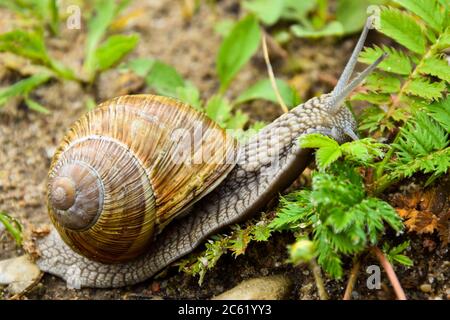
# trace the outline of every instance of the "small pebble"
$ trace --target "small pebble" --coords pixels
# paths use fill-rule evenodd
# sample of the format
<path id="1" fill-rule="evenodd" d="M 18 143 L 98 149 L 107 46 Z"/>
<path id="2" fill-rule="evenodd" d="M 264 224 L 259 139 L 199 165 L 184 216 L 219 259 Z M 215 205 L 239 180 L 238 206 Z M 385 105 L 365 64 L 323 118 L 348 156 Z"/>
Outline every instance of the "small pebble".
<path id="1" fill-rule="evenodd" d="M 425 293 L 430 293 L 432 289 L 431 284 L 423 284 L 420 286 L 420 290 Z"/>
<path id="2" fill-rule="evenodd" d="M 292 281 L 287 276 L 281 275 L 276 276 L 262 277 L 245 280 L 233 288 L 219 295 L 212 298 L 214 300 L 280 300 L 286 298 L 290 292 L 292 284 Z"/>

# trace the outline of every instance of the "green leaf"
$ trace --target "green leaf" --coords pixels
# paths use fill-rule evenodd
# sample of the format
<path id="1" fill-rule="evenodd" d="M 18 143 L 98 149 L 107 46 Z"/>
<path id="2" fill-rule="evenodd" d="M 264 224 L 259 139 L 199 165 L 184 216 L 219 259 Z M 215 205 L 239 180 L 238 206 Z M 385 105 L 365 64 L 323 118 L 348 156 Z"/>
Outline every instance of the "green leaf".
<path id="1" fill-rule="evenodd" d="M 26 97 L 33 89 L 42 84 L 46 82 L 51 78 L 49 74 L 36 74 L 28 78 L 21 80 L 10 86 L 0 91 L 0 106 L 4 104 L 10 98 L 19 96 Z"/>
<path id="2" fill-rule="evenodd" d="M 448 132 L 450 132 L 450 97 L 447 97 L 447 98 L 441 101 L 433 103 L 433 104 L 427 106 L 428 111 L 429 109 L 430 114 L 433 118 L 435 120 L 441 124 L 447 131 Z"/>
<path id="3" fill-rule="evenodd" d="M 224 128 L 226 127 L 226 123 L 230 117 L 231 113 L 232 107 L 229 102 L 225 99 L 218 95 L 213 95 L 208 101 L 205 107 L 205 111 L 209 118 L 210 118 L 220 125 L 220 126 Z"/>
<path id="4" fill-rule="evenodd" d="M 435 76 L 447 82 L 450 82 L 450 67 L 448 63 L 445 58 L 441 58 L 437 56 L 433 56 L 435 57 L 431 57 L 424 60 L 422 65 L 418 68 L 418 72 Z"/>
<path id="5" fill-rule="evenodd" d="M 412 80 L 409 84 L 405 86 L 404 91 L 405 93 L 431 100 L 436 100 L 442 97 L 443 92 L 446 88 L 445 82 L 434 82 L 432 83 L 428 80 L 420 78 L 417 78 Z"/>
<path id="6" fill-rule="evenodd" d="M 27 98 L 25 98 L 25 102 L 30 109 L 40 113 L 46 114 L 50 114 L 50 110 L 49 110 L 45 107 L 37 102 L 31 99 Z"/>
<path id="7" fill-rule="evenodd" d="M 408 257 L 407 256 L 398 254 L 392 257 L 394 261 L 395 261 L 401 264 L 409 267 L 414 265 L 412 264 L 414 264 L 412 260 Z"/>
<path id="8" fill-rule="evenodd" d="M 340 22 L 336 21 L 333 21 L 328 24 L 321 30 L 311 30 L 304 27 L 300 25 L 292 25 L 290 29 L 293 34 L 298 37 L 303 38 L 310 38 L 314 39 L 323 37 L 332 36 L 340 36 L 344 34 L 344 28 Z"/>
<path id="9" fill-rule="evenodd" d="M 129 61 L 124 65 L 124 68 L 130 69 L 132 71 L 136 74 L 142 77 L 146 77 L 152 68 L 155 62 L 155 60 L 154 59 L 144 58 L 137 58 Z"/>
<path id="10" fill-rule="evenodd" d="M 313 134 L 302 135 L 299 140 L 299 143 L 300 147 L 305 148 L 321 148 L 325 147 L 330 148 L 339 148 L 339 144 L 333 139 L 327 136 L 321 134 L 311 133 Z"/>
<path id="11" fill-rule="evenodd" d="M 353 33 L 358 31 L 362 29 L 365 23 L 366 19 L 366 15 L 367 8 L 371 1 L 363 0 L 341 0 L 337 2 L 336 19 L 342 24 L 345 33 Z"/>
<path id="12" fill-rule="evenodd" d="M 155 61 L 149 73 L 146 78 L 146 83 L 148 87 L 155 89 L 158 94 L 164 95 L 172 97 L 177 97 L 177 87 L 185 87 L 185 82 L 181 75 L 171 66 L 159 61 Z"/>
<path id="13" fill-rule="evenodd" d="M 88 30 L 86 42 L 84 67 L 90 79 L 94 78 L 97 63 L 96 58 L 96 53 L 97 47 L 107 30 L 109 26 L 114 20 L 117 11 L 117 5 L 114 1 L 100 0 L 95 2 L 95 12 L 88 22 Z"/>
<path id="14" fill-rule="evenodd" d="M 0 212 L 0 222 L 4 225 L 6 230 L 12 235 L 15 240 L 17 245 L 21 247 L 23 237 L 22 236 L 22 225 L 15 219 L 10 216 L 5 212 Z"/>
<path id="15" fill-rule="evenodd" d="M 253 0 L 249 1 L 244 1 L 242 5 L 246 9 L 250 11 L 256 15 L 263 23 L 270 26 L 271 25 L 278 21 L 283 11 L 284 7 L 284 1 L 282 0 L 273 1 L 261 0 Z"/>
<path id="16" fill-rule="evenodd" d="M 370 65 L 384 53 L 388 53 L 388 57 L 378 66 L 378 68 L 385 71 L 402 75 L 409 75 L 412 71 L 412 67 L 410 59 L 402 52 L 390 47 L 384 46 L 382 48 L 375 46 L 372 48 L 366 46 L 359 56 L 359 61 Z"/>
<path id="17" fill-rule="evenodd" d="M 426 51 L 426 39 L 423 33 L 420 25 L 416 22 L 412 16 L 396 9 L 391 8 L 387 9 L 383 9 L 380 14 L 380 31 L 412 51 L 423 55 Z"/>
<path id="18" fill-rule="evenodd" d="M 445 18 L 445 11 L 441 10 L 440 6 L 436 0 L 394 0 L 399 4 L 420 17 L 430 26 L 437 32 L 442 32 L 443 23 Z"/>
<path id="19" fill-rule="evenodd" d="M 278 102 L 276 95 L 272 87 L 270 79 L 262 79 L 240 94 L 234 102 L 236 104 L 240 104 L 252 100 L 262 99 L 270 101 L 275 103 L 279 103 Z M 276 81 L 280 94 L 287 106 L 292 107 L 297 105 L 300 103 L 300 99 L 297 93 L 283 80 L 277 79 Z"/>
<path id="20" fill-rule="evenodd" d="M 0 35 L 0 52 L 10 52 L 15 54 L 29 59 L 47 66 L 50 65 L 50 57 L 49 57 L 44 43 L 44 39 L 42 33 L 36 32 L 27 32 L 20 30 L 16 30 Z"/>
<path id="21" fill-rule="evenodd" d="M 230 19 L 225 19 L 218 21 L 214 26 L 214 31 L 219 35 L 223 37 L 227 37 L 233 28 L 236 22 L 234 20 Z"/>
<path id="22" fill-rule="evenodd" d="M 251 15 L 249 15 L 237 23 L 233 28 L 230 33 L 223 41 L 219 49 L 219 52 L 217 58 L 217 72 L 221 83 L 220 92 L 224 92 L 228 87 L 233 78 L 241 68 L 245 65 L 258 49 L 260 40 L 260 31 L 258 23 L 255 17 Z"/>
<path id="23" fill-rule="evenodd" d="M 390 95 L 386 94 L 374 93 L 371 92 L 365 93 L 358 92 L 360 93 L 357 93 L 352 95 L 350 100 L 353 101 L 366 101 L 375 104 L 380 105 L 388 103 L 391 99 Z"/>
<path id="24" fill-rule="evenodd" d="M 338 145 L 338 147 L 337 148 L 333 147 L 322 147 L 316 151 L 316 159 L 318 167 L 323 170 L 330 166 L 331 164 L 337 160 L 342 156 L 342 152 Z"/>
<path id="25" fill-rule="evenodd" d="M 401 80 L 393 76 L 386 75 L 385 73 L 374 72 L 367 77 L 365 85 L 368 89 L 373 91 L 377 91 L 381 93 L 395 93 L 400 91 L 401 85 Z"/>
<path id="26" fill-rule="evenodd" d="M 185 82 L 185 84 L 186 85 L 177 87 L 176 92 L 176 97 L 183 102 L 188 104 L 193 107 L 197 110 L 202 111 L 202 103 L 199 90 L 193 84 L 189 82 Z"/>
<path id="27" fill-rule="evenodd" d="M 139 38 L 137 35 L 131 35 L 127 36 L 123 35 L 113 35 L 108 38 L 101 46 L 99 46 L 95 53 L 95 59 L 97 64 L 95 69 L 102 71 L 107 69 L 113 66 L 127 54 L 135 48 L 138 42 Z"/>

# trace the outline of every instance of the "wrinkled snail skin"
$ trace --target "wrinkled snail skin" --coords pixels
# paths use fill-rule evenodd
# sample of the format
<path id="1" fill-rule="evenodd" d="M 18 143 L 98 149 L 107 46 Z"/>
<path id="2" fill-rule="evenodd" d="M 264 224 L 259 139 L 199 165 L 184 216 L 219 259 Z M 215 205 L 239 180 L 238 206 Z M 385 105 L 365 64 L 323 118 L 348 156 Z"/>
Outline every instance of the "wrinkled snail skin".
<path id="1" fill-rule="evenodd" d="M 347 141 L 346 131 L 355 129 L 356 123 L 350 111 L 344 107 L 337 109 L 334 114 L 330 113 L 331 95 L 324 95 L 319 98 L 314 98 L 283 115 L 263 129 L 240 148 L 239 157 L 236 165 L 219 186 L 194 205 L 191 213 L 170 223 L 151 245 L 148 251 L 131 261 L 115 264 L 106 264 L 93 261 L 77 253 L 62 241 L 58 233 L 54 230 L 46 237 L 37 241 L 42 256 L 37 262 L 41 270 L 65 278 L 69 287 L 100 287 L 104 288 L 125 286 L 140 282 L 151 277 L 159 271 L 181 257 L 192 251 L 208 237 L 228 225 L 245 219 L 262 209 L 267 202 L 292 183 L 309 163 L 311 156 L 311 149 L 301 149 L 298 145 L 298 138 L 304 134 L 318 132 L 330 135 L 339 142 Z"/>

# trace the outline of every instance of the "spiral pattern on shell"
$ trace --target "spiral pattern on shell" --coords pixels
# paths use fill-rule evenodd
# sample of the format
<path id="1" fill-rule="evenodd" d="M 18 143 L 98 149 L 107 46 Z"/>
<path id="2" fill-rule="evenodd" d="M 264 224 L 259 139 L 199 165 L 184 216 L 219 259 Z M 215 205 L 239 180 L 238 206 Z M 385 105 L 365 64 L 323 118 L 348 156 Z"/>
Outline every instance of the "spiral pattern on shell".
<path id="1" fill-rule="evenodd" d="M 121 262 L 135 258 L 146 250 L 154 238 L 170 221 L 184 212 L 221 182 L 235 164 L 237 146 L 236 141 L 209 119 L 189 106 L 172 99 L 149 95 L 135 95 L 119 97 L 103 103 L 77 121 L 64 138 L 53 159 L 48 178 L 48 207 L 50 218 L 63 239 L 71 248 L 89 258 L 100 262 L 109 263 Z"/>

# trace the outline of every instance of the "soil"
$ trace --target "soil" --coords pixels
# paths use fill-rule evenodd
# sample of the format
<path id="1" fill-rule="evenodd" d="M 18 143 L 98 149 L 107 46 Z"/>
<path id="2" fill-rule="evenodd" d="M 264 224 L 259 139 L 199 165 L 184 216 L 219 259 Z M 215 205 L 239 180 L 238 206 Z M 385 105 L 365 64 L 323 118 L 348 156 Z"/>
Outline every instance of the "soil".
<path id="1" fill-rule="evenodd" d="M 12 101 L 0 110 L 0 211 L 5 211 L 22 222 L 27 229 L 49 223 L 46 207 L 46 175 L 55 149 L 70 125 L 86 111 L 86 100 L 93 96 L 97 103 L 118 95 L 148 92 L 141 79 L 126 72 L 114 70 L 103 73 L 92 87 L 85 87 L 75 82 L 63 82 L 53 81 L 33 92 L 32 98 L 49 108 L 52 114 L 44 115 L 31 111 L 20 101 Z M 272 274 L 285 273 L 293 278 L 295 284 L 290 299 L 318 299 L 313 277 L 307 267 L 293 267 L 286 263 L 286 245 L 294 241 L 291 235 L 277 234 L 268 243 L 252 243 L 245 255 L 235 258 L 227 255 L 221 258 L 216 268 L 208 273 L 202 286 L 197 285 L 197 279 L 170 269 L 160 278 L 125 288 L 109 290 L 69 290 L 61 279 L 46 274 L 35 288 L 25 295 L 23 299 L 196 299 L 209 298 L 234 286 L 244 279 Z M 124 28 L 123 32 L 138 32 L 141 38 L 138 47 L 128 58 L 149 57 L 161 60 L 173 66 L 187 79 L 198 87 L 203 98 L 210 97 L 217 89 L 219 84 L 215 72 L 215 58 L 221 39 L 214 31 L 215 23 L 224 18 L 236 19 L 242 14 L 237 1 L 216 1 L 214 5 L 202 5 L 190 20 L 183 13 L 182 2 L 175 0 L 134 1 L 124 13 L 136 15 Z M 323 39 L 316 41 L 294 40 L 284 49 L 288 58 L 273 53 L 272 62 L 277 76 L 287 79 L 296 86 L 304 99 L 329 91 L 343 68 L 356 40 L 356 35 L 339 40 Z M 448 272 L 450 265 L 447 247 L 441 248 L 439 239 L 433 235 L 423 236 L 404 234 L 396 242 L 411 238 L 411 250 L 408 254 L 415 262 L 413 268 L 396 267 L 396 271 L 408 297 L 412 299 L 450 299 Z M 48 42 L 52 54 L 74 68 L 81 68 L 85 30 L 84 25 L 81 30 L 63 29 L 61 36 Z M 268 75 L 260 52 L 237 76 L 227 93 L 231 97 L 237 96 L 243 89 Z M 362 267 L 353 295 L 353 299 L 394 299 L 386 277 L 382 277 L 382 289 L 370 290 L 366 288 L 364 270 L 368 265 L 378 263 L 370 257 L 362 258 Z M 261 120 L 271 121 L 281 114 L 278 106 L 270 103 L 256 102 L 243 105 L 242 110 L 250 115 L 251 121 Z M 31 67 L 22 63 L 21 67 L 14 70 L 3 63 L 0 67 L 0 82 L 2 86 L 10 85 L 22 77 Z M 0 260 L 22 254 L 8 234 L 0 231 Z M 341 299 L 347 281 L 326 280 L 326 288 L 333 299 Z M 1 8 L 0 14 L 0 33 L 12 28 L 10 13 Z M 424 241 L 435 242 L 434 250 L 424 250 Z M 349 260 L 347 266 L 352 268 Z"/>

